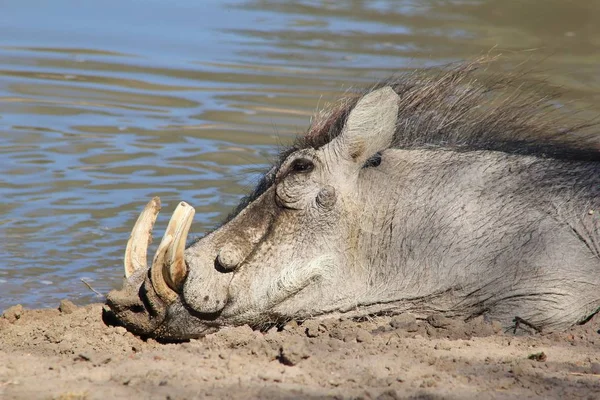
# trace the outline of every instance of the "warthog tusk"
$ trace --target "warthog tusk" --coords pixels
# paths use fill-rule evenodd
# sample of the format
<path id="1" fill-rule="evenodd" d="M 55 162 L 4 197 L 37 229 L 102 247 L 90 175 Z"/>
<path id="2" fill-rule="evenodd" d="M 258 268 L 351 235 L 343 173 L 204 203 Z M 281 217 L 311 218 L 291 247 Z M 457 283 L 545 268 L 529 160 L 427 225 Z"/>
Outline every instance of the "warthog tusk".
<path id="1" fill-rule="evenodd" d="M 124 259 L 125 278 L 129 278 L 135 271 L 142 269 L 147 269 L 147 249 L 152 240 L 152 230 L 161 206 L 160 197 L 154 197 L 148 203 L 138 218 L 133 228 L 127 244 Z"/>
<path id="2" fill-rule="evenodd" d="M 163 269 L 166 251 L 173 241 L 173 237 L 166 232 L 155 254 L 151 270 L 151 282 L 155 291 L 162 300 L 168 303 L 175 301 L 177 297 L 177 293 L 172 290 L 167 284 L 164 278 Z"/>
<path id="3" fill-rule="evenodd" d="M 195 213 L 195 208 L 184 202 L 180 202 L 174 213 L 167 229 L 170 232 L 171 221 L 176 221 L 175 230 L 173 234 L 173 241 L 167 250 L 166 256 L 165 271 L 169 271 L 165 275 L 168 284 L 174 291 L 179 291 L 185 277 L 187 273 L 187 269 L 184 256 L 184 252 L 187 238 Z"/>
<path id="4" fill-rule="evenodd" d="M 184 256 L 185 245 L 188 233 L 192 223 L 195 212 L 194 208 L 184 202 L 180 202 L 173 214 L 155 256 L 151 270 L 151 280 L 154 288 L 158 295 L 166 302 L 172 302 L 177 298 L 177 294 L 180 290 L 187 272 Z"/>

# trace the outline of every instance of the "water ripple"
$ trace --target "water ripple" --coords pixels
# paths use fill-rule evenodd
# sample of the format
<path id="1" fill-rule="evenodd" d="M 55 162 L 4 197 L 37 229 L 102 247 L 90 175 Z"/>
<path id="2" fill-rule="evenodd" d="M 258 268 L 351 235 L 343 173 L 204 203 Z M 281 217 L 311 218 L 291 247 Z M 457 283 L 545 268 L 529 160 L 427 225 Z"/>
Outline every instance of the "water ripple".
<path id="1" fill-rule="evenodd" d="M 269 0 L 216 2 L 183 0 L 176 3 L 121 1 L 79 3 L 69 0 L 36 3 L 35 11 L 26 3 L 7 0 L 0 17 L 0 273 L 0 310 L 16 302 L 31 306 L 56 306 L 64 296 L 82 303 L 99 300 L 80 280 L 84 279 L 102 293 L 120 285 L 122 254 L 130 229 L 147 199 L 160 195 L 164 206 L 155 231 L 160 236 L 176 203 L 185 199 L 198 209 L 191 235 L 199 235 L 216 224 L 255 183 L 277 148 L 305 130 L 316 107 L 334 99 L 350 87 L 406 69 L 437 64 L 484 53 L 496 46 L 509 52 L 508 65 L 528 58 L 530 48 L 541 48 L 540 55 L 567 54 L 544 62 L 550 81 L 565 87 L 572 98 L 585 98 L 590 109 L 598 113 L 600 77 L 597 67 L 600 31 L 589 2 L 582 0 L 566 3 L 553 0 L 544 4 L 544 18 L 524 18 L 520 13 L 533 16 L 539 6 L 521 6 L 518 12 L 502 1 L 288 1 Z"/>

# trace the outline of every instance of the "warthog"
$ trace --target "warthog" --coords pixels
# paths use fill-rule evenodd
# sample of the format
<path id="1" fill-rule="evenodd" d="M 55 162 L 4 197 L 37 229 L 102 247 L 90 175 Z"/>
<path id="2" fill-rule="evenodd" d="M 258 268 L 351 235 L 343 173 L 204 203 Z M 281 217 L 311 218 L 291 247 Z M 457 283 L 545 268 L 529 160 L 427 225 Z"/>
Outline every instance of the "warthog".
<path id="1" fill-rule="evenodd" d="M 146 262 L 148 241 L 160 206 L 159 198 L 151 199 L 135 225 L 126 249 L 124 288 L 109 293 L 105 313 L 136 334 L 170 340 L 198 337 L 225 327 L 246 324 L 259 329 L 283 322 L 326 316 L 361 316 L 410 312 L 425 316 L 433 312 L 464 319 L 485 315 L 510 327 L 516 320 L 546 331 L 561 330 L 590 318 L 600 307 L 600 148 L 597 135 L 584 136 L 594 125 L 568 124 L 549 97 L 534 95 L 517 87 L 520 76 L 479 79 L 475 62 L 434 71 L 418 71 L 399 76 L 334 105 L 314 119 L 311 128 L 280 156 L 254 189 L 219 228 L 185 247 L 195 209 L 183 202 L 176 208 L 149 269 Z"/>

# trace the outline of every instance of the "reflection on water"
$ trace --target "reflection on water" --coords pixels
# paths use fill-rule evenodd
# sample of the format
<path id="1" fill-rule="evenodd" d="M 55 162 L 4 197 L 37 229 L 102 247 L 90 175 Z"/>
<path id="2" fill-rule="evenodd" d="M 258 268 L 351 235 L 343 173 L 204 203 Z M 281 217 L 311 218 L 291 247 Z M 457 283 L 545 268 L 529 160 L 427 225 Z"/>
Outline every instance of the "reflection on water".
<path id="1" fill-rule="evenodd" d="M 120 285 L 122 253 L 131 227 L 141 208 L 151 196 L 161 196 L 165 212 L 156 225 L 159 236 L 175 203 L 185 199 L 198 209 L 193 231 L 199 235 L 219 221 L 255 181 L 273 153 L 307 127 L 314 108 L 344 92 L 350 85 L 368 82 L 405 69 L 438 64 L 483 54 L 493 48 L 507 55 L 501 67 L 523 61 L 534 54 L 549 81 L 564 87 L 570 97 L 580 99 L 592 112 L 600 112 L 600 24 L 600 4 L 596 1 L 546 1 L 544 5 L 495 1 L 265 1 L 202 2 L 183 0 L 173 2 L 137 1 L 80 2 L 73 0 L 34 3 L 11 0 L 4 2 L 0 19 L 0 260 L 0 310 L 18 302 L 31 306 L 55 306 L 60 298 L 69 297 L 81 303 L 98 299 L 79 280 L 83 278 L 102 293 Z"/>

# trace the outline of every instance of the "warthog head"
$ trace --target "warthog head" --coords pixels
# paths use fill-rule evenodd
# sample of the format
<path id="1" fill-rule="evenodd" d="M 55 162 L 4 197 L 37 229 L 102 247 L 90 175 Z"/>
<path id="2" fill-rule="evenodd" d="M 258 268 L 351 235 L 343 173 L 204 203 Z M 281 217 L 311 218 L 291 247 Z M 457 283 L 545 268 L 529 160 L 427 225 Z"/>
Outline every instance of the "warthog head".
<path id="1" fill-rule="evenodd" d="M 358 253 L 358 238 L 364 205 L 360 201 L 361 191 L 368 188 L 363 171 L 371 163 L 380 163 L 378 152 L 389 146 L 393 138 L 397 119 L 399 98 L 391 87 L 383 87 L 361 98 L 348 116 L 342 133 L 320 149 L 308 148 L 292 152 L 277 168 L 270 171 L 265 178 L 269 186 L 221 227 L 185 249 L 185 243 L 195 210 L 183 201 L 176 209 L 157 251 L 150 269 L 145 265 L 147 245 L 160 205 L 159 198 L 152 199 L 141 214 L 132 232 L 125 255 L 125 289 L 110 292 L 108 304 L 124 326 L 139 334 L 170 338 L 181 338 L 199 336 L 225 325 L 249 323 L 255 326 L 296 317 L 308 317 L 357 306 L 357 299 L 363 299 L 368 287 L 368 269 L 360 270 L 363 255 Z"/>
<path id="2" fill-rule="evenodd" d="M 513 80 L 501 78 L 483 86 L 478 79 L 468 78 L 478 64 L 467 64 L 435 76 L 415 73 L 381 84 L 334 107 L 325 117 L 317 118 L 308 132 L 280 157 L 254 190 L 219 228 L 185 248 L 195 209 L 182 201 L 175 210 L 149 269 L 146 262 L 148 241 L 161 203 L 157 197 L 149 202 L 134 226 L 125 254 L 125 281 L 122 289 L 109 292 L 107 314 L 134 333 L 164 339 L 183 339 L 201 336 L 225 326 L 247 324 L 259 329 L 291 319 L 303 319 L 325 315 L 360 316 L 401 311 L 439 312 L 466 317 L 487 314 L 509 325 L 515 316 L 539 327 L 564 328 L 584 319 L 600 308 L 600 211 L 600 153 L 596 143 L 571 141 L 568 135 L 580 126 L 560 124 L 547 105 L 549 99 L 518 95 Z"/>

